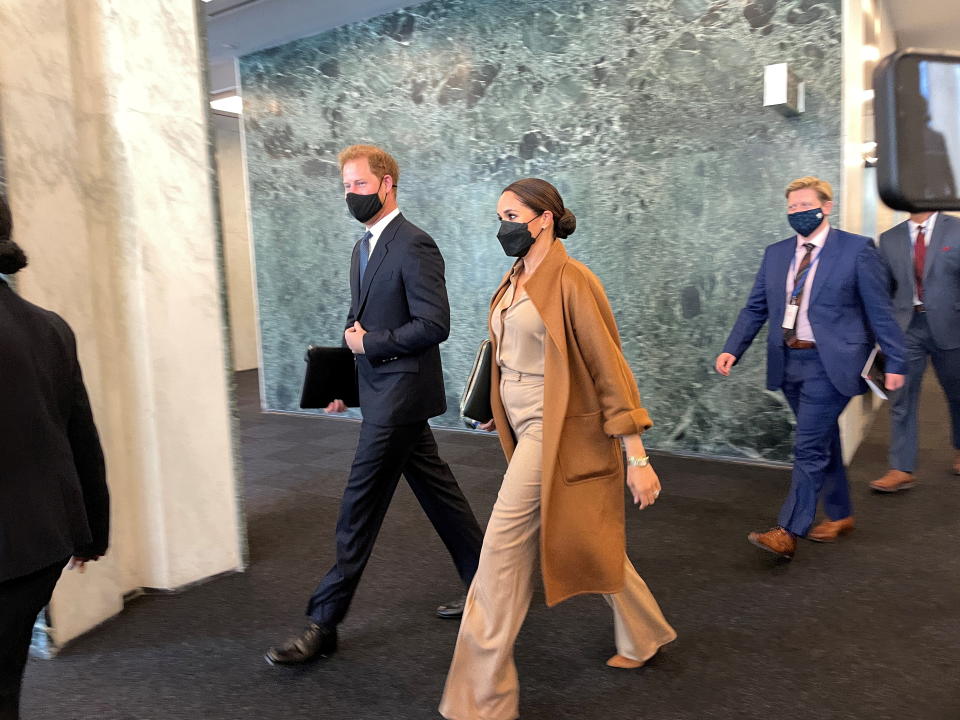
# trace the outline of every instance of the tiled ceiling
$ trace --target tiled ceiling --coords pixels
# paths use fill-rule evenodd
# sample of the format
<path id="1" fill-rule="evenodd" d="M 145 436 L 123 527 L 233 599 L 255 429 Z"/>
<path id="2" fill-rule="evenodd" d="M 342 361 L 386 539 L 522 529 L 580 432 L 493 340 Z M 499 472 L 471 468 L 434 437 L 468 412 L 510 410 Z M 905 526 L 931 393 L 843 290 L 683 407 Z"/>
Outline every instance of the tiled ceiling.
<path id="1" fill-rule="evenodd" d="M 205 0 L 205 5 L 208 17 L 215 17 L 225 12 L 247 5 L 254 4 L 261 0 Z"/>
<path id="2" fill-rule="evenodd" d="M 205 4 L 207 16 L 208 50 L 211 64 L 221 63 L 231 58 L 314 34 L 355 21 L 362 20 L 418 3 L 417 0 L 315 0 L 213 0 Z"/>

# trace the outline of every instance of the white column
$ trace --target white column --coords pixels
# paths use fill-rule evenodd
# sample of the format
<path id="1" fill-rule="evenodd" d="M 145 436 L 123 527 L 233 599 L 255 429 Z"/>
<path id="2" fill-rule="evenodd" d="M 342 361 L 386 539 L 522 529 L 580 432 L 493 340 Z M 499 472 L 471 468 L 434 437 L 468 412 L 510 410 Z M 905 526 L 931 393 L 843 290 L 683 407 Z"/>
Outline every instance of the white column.
<path id="1" fill-rule="evenodd" d="M 64 315 L 77 334 L 83 367 L 106 454 L 113 505 L 112 543 L 108 556 L 83 576 L 66 573 L 51 603 L 55 639 L 60 645 L 120 610 L 123 594 L 140 587 L 175 588 L 241 566 L 241 528 L 232 445 L 222 299 L 208 144 L 207 111 L 194 0 L 156 0 L 137 4 L 122 0 L 0 0 L 0 106 L 9 196 L 15 219 L 15 236 L 31 257 L 31 265 L 19 275 L 19 289 L 27 298 Z"/>

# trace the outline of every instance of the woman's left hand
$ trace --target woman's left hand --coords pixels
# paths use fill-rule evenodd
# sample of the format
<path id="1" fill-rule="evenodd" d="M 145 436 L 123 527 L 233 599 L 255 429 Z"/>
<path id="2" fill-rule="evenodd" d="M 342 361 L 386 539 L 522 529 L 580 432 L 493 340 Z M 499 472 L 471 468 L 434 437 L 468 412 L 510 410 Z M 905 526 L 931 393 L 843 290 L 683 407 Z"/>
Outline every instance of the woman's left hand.
<path id="1" fill-rule="evenodd" d="M 651 505 L 656 501 L 661 489 L 659 478 L 651 465 L 644 467 L 629 466 L 627 474 L 627 484 L 632 494 L 634 503 L 639 505 L 641 510 Z"/>

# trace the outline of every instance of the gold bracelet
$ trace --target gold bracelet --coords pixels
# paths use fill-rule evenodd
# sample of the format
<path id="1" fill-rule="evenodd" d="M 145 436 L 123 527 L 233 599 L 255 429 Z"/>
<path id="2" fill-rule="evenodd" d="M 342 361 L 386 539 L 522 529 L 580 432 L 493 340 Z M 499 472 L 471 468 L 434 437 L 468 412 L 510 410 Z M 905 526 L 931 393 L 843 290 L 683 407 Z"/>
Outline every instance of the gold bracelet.
<path id="1" fill-rule="evenodd" d="M 628 456 L 628 465 L 632 467 L 646 467 L 650 464 L 650 459 L 648 455 L 641 457 Z"/>

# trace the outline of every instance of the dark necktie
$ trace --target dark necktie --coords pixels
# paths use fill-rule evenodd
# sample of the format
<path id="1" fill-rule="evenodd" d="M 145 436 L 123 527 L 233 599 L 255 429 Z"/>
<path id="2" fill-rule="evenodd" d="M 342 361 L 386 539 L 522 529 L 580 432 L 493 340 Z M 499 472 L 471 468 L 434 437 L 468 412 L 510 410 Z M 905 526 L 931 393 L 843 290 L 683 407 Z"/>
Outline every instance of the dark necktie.
<path id="1" fill-rule="evenodd" d="M 370 254 L 370 246 L 369 242 L 373 235 L 368 231 L 361 238 L 359 246 L 359 277 L 360 285 L 362 285 Z"/>
<path id="2" fill-rule="evenodd" d="M 919 225 L 914 250 L 914 263 L 916 290 L 917 296 L 921 303 L 923 302 L 923 280 L 925 263 L 926 243 L 924 225 Z"/>
<path id="3" fill-rule="evenodd" d="M 794 294 L 791 294 L 791 303 L 799 306 L 802 302 L 804 291 L 804 286 L 810 269 L 812 254 L 815 244 L 807 242 L 802 246 L 807 250 L 797 269 L 794 280 Z M 796 338 L 796 329 L 799 322 L 799 312 L 792 328 L 784 328 L 784 335 L 785 341 L 789 342 Z"/>

